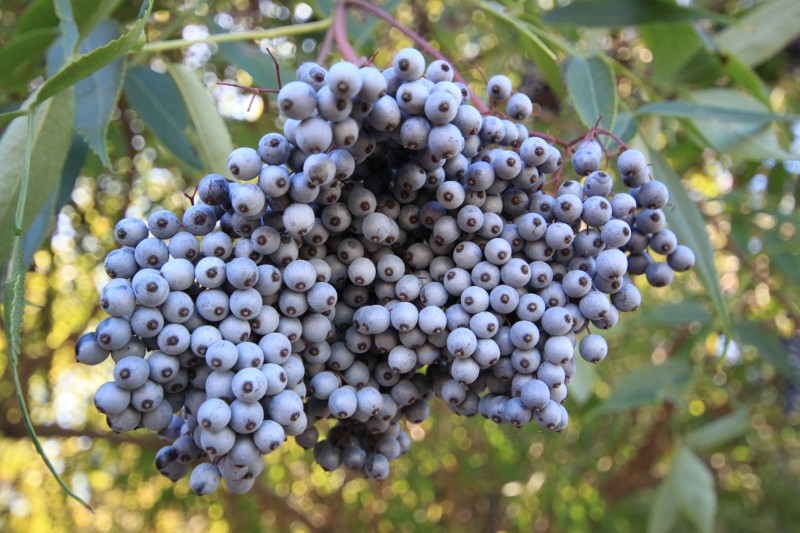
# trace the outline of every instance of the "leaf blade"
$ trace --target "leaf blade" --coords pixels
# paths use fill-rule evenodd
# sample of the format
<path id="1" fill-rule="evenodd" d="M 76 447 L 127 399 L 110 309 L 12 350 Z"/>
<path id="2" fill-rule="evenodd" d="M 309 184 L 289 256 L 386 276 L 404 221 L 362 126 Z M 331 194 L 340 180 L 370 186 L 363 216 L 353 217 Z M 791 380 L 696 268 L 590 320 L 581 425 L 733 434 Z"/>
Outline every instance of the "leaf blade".
<path id="1" fill-rule="evenodd" d="M 580 119 L 588 127 L 594 126 L 602 116 L 600 125 L 607 130 L 612 130 L 616 119 L 618 100 L 615 78 L 610 66 L 597 56 L 591 56 L 588 58 L 574 57 L 568 62 L 566 77 L 568 92 Z"/>
<path id="2" fill-rule="evenodd" d="M 647 104 L 637 109 L 637 114 L 641 114 L 696 119 L 709 118 L 732 122 L 759 123 L 765 123 L 773 121 L 784 121 L 788 122 L 800 120 L 800 115 L 794 114 L 779 115 L 766 112 L 751 111 L 738 108 L 719 106 L 683 101 L 665 101 Z"/>
<path id="3" fill-rule="evenodd" d="M 143 0 L 142 8 L 136 22 L 131 29 L 118 39 L 96 49 L 90 53 L 80 57 L 65 66 L 53 76 L 44 82 L 40 88 L 32 105 L 35 106 L 71 86 L 96 71 L 112 62 L 126 53 L 136 45 L 142 33 L 153 4 L 153 0 Z"/>
<path id="4" fill-rule="evenodd" d="M 800 26 L 797 22 L 800 18 L 800 3 L 795 0 L 773 0 L 773 1 L 761 3 L 741 19 L 738 24 L 727 28 L 716 35 L 715 41 L 722 50 L 737 56 L 746 64 L 750 66 L 757 66 L 769 59 L 800 35 Z"/>
<path id="5" fill-rule="evenodd" d="M 654 176 L 665 183 L 670 191 L 671 202 L 675 207 L 675 212 L 670 218 L 672 228 L 678 236 L 680 241 L 692 248 L 696 256 L 695 270 L 709 293 L 727 338 L 731 338 L 732 326 L 730 312 L 721 289 L 715 263 L 714 250 L 705 227 L 705 220 L 696 205 L 690 198 L 679 177 L 664 157 L 651 147 L 649 150 Z"/>
<path id="6" fill-rule="evenodd" d="M 750 412 L 749 408 L 743 408 L 734 412 L 716 419 L 698 428 L 686 435 L 685 444 L 691 448 L 697 450 L 711 450 L 720 446 L 745 434 L 750 427 Z"/>
<path id="7" fill-rule="evenodd" d="M 182 65 L 169 64 L 168 69 L 182 96 L 192 122 L 196 130 L 199 144 L 199 154 L 205 170 L 209 172 L 219 172 L 220 169 L 227 168 L 227 157 L 233 149 L 230 134 L 211 97 L 204 86 L 191 70 Z"/>
<path id="8" fill-rule="evenodd" d="M 104 166 L 108 168 L 113 167 L 108 155 L 106 138 L 110 118 L 121 90 L 124 68 L 124 59 L 120 57 L 75 84 L 77 105 L 80 112 L 76 115 L 75 128 L 87 141 L 92 149 L 99 157 Z M 87 53 L 118 38 L 120 34 L 115 25 L 109 21 L 103 21 L 93 30 L 80 45 L 80 51 Z"/>
<path id="9" fill-rule="evenodd" d="M 125 76 L 124 91 L 129 102 L 143 118 L 146 125 L 174 155 L 195 168 L 200 169 L 204 166 L 186 136 L 186 131 L 190 128 L 188 113 L 180 92 L 174 81 L 170 76 L 153 71 L 146 67 L 132 67 Z"/>
<path id="10" fill-rule="evenodd" d="M 677 452 L 669 475 L 673 478 L 677 491 L 679 504 L 682 512 L 696 527 L 700 531 L 704 533 L 713 533 L 717 502 L 716 488 L 713 476 L 707 465 L 693 452 L 683 445 Z"/>
<path id="11" fill-rule="evenodd" d="M 609 414 L 655 403 L 661 398 L 660 392 L 676 385 L 686 384 L 691 379 L 691 367 L 683 360 L 671 360 L 661 365 L 643 367 L 633 371 L 623 377 L 615 384 L 611 397 L 591 413 L 600 414 Z"/>
<path id="12" fill-rule="evenodd" d="M 610 27 L 636 25 L 652 23 L 676 23 L 706 19 L 725 20 L 725 18 L 698 8 L 690 7 L 681 7 L 675 4 L 657 1 L 645 2 L 638 0 L 588 0 L 556 8 L 547 13 L 543 18 L 544 22 L 548 24 L 568 24 L 587 27 Z"/>

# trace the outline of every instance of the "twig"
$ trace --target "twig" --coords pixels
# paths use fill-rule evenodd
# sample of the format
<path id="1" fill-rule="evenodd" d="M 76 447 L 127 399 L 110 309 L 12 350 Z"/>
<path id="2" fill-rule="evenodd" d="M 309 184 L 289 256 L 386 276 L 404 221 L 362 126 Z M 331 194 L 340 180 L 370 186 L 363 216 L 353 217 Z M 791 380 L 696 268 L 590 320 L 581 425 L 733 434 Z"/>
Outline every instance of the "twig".
<path id="1" fill-rule="evenodd" d="M 343 0 L 337 6 L 344 4 L 358 7 L 381 19 L 393 27 L 397 29 L 431 56 L 437 59 L 450 62 L 443 54 L 431 45 L 428 41 L 412 30 L 378 7 L 367 1 L 363 0 Z M 485 103 L 478 98 L 474 93 L 470 92 L 470 97 L 473 104 L 481 113 L 487 113 L 489 110 Z M 454 79 L 459 82 L 466 84 L 465 80 L 454 66 L 453 68 Z"/>
<path id="2" fill-rule="evenodd" d="M 334 39 L 343 58 L 348 61 L 355 63 L 359 61 L 359 56 L 353 48 L 349 41 L 347 34 L 346 6 L 344 2 L 340 2 L 336 4 L 334 13 L 333 26 Z"/>
<path id="3" fill-rule="evenodd" d="M 322 42 L 316 59 L 316 63 L 324 67 L 327 61 L 327 58 L 330 53 L 330 50 L 333 43 L 334 37 L 333 24 L 327 30 L 324 37 Z"/>

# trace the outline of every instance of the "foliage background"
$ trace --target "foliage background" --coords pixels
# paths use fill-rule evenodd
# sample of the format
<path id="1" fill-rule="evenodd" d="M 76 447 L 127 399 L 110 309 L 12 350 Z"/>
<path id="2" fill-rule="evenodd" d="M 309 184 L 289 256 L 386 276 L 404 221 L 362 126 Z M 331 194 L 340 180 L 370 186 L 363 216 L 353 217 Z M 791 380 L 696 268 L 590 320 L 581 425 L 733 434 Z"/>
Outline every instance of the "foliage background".
<path id="1" fill-rule="evenodd" d="M 158 474 L 152 462 L 160 441 L 143 431 L 114 436 L 91 405 L 92 391 L 110 375 L 110 361 L 98 367 L 77 366 L 73 353 L 75 340 L 98 322 L 97 290 L 105 281 L 101 260 L 114 245 L 111 229 L 121 216 L 143 216 L 159 206 L 178 211 L 203 173 L 220 170 L 231 146 L 254 146 L 264 133 L 281 128 L 273 100 L 258 97 L 248 112 L 249 93 L 214 84 L 222 79 L 249 86 L 276 87 L 275 73 L 264 49 L 275 50 L 286 82 L 300 62 L 313 59 L 330 21 L 332 1 L 158 0 L 135 27 L 139 6 L 118 0 L 3 0 L 0 4 L 0 161 L 0 220 L 7 231 L 0 239 L 0 263 L 8 262 L 4 330 L 0 345 L 0 528 L 7 531 L 222 531 L 264 528 L 303 531 L 575 531 L 749 531 L 794 528 L 800 491 L 800 328 L 797 188 L 800 153 L 800 83 L 800 9 L 796 0 L 663 2 L 630 0 L 551 1 L 388 1 L 377 4 L 446 53 L 481 95 L 482 74 L 505 73 L 542 108 L 532 126 L 565 139 L 581 135 L 596 118 L 586 109 L 602 109 L 613 130 L 636 147 L 649 148 L 655 174 L 672 187 L 671 224 L 698 252 L 698 267 L 667 289 L 642 288 L 647 305 L 607 334 L 611 356 L 597 368 L 582 364 L 567 401 L 572 420 L 564 434 L 497 426 L 484 420 L 456 418 L 440 407 L 426 423 L 408 429 L 417 444 L 397 462 L 387 482 L 368 482 L 311 465 L 310 455 L 292 443 L 266 459 L 268 468 L 251 495 L 194 497 L 185 479 L 174 486 Z M 411 44 L 401 33 L 352 8 L 348 15 L 350 41 L 364 57 L 377 50 L 376 66 L 385 67 L 396 50 Z M 12 377 L 15 368 L 44 450 L 68 485 L 95 507 L 94 515 L 68 498 L 48 472 L 26 434 Z M 15 208 L 23 178 L 26 133 L 25 100 L 37 116 L 24 212 Z M 15 348 L 15 312 L 23 309 L 21 352 Z M 216 35 L 246 31 L 227 41 Z"/>

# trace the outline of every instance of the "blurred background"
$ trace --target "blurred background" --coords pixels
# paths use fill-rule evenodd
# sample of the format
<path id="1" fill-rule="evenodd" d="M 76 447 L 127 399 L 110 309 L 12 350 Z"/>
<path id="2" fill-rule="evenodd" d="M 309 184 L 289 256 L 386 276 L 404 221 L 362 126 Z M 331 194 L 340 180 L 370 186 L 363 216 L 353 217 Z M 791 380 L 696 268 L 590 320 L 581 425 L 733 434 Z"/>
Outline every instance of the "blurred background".
<path id="1" fill-rule="evenodd" d="M 664 177 L 673 191 L 668 213 L 682 240 L 695 244 L 699 266 L 662 290 L 639 284 L 646 303 L 607 333 L 609 357 L 597 367 L 581 362 L 566 402 L 571 424 L 562 434 L 457 417 L 436 402 L 431 419 L 408 430 L 416 445 L 393 465 L 389 480 L 379 483 L 323 470 L 293 441 L 265 459 L 268 467 L 250 495 L 195 497 L 185 479 L 174 485 L 158 474 L 152 458 L 162 443 L 146 430 L 115 436 L 91 404 L 92 392 L 110 376 L 112 361 L 91 368 L 74 363 L 74 341 L 99 322 L 98 289 L 106 282 L 102 259 L 116 245 L 110 230 L 122 216 L 144 217 L 159 207 L 179 212 L 202 175 L 222 168 L 213 146 L 255 146 L 262 134 L 282 128 L 273 97 L 251 93 L 216 81 L 276 89 L 277 79 L 266 48 L 276 53 L 284 82 L 293 78 L 296 65 L 316 57 L 333 9 L 332 1 L 159 0 L 148 15 L 140 44 L 77 86 L 75 115 L 53 106 L 34 145 L 31 190 L 36 208 L 26 219 L 24 250 L 29 266 L 19 371 L 31 416 L 44 448 L 64 480 L 96 509 L 93 515 L 66 496 L 44 466 L 25 431 L 14 394 L 6 337 L 0 337 L 0 530 L 9 531 L 411 531 L 762 531 L 796 529 L 800 494 L 800 244 L 796 203 L 800 157 L 800 63 L 800 4 L 795 0 L 605 1 L 386 1 L 376 5 L 419 33 L 450 58 L 479 96 L 485 94 L 483 77 L 504 73 L 542 108 L 529 128 L 570 139 L 587 132 L 576 111 L 566 70 L 572 58 L 592 55 L 611 73 L 618 99 L 614 131 L 633 146 L 648 147 L 668 159 L 676 175 Z M 0 9 L 0 113 L 13 111 L 64 63 L 65 38 L 72 38 L 82 55 L 129 31 L 140 5 L 123 1 L 1 0 Z M 348 35 L 357 51 L 385 69 L 396 51 L 412 44 L 403 34 L 358 9 L 348 10 Z M 0 143 L 2 156 L 19 157 L 21 144 L 14 144 L 12 122 Z M 261 30 L 251 38 L 221 42 L 215 34 Z M 176 84 L 176 64 L 189 70 L 195 85 Z M 0 246 L 4 263 L 11 245 Z"/>

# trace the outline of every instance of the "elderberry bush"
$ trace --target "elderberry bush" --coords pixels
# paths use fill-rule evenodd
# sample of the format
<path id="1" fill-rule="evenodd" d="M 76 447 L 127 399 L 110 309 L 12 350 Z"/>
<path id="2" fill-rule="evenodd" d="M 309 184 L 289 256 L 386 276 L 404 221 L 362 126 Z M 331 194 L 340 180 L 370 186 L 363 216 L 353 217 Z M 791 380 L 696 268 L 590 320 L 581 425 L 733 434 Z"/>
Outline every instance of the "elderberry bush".
<path id="1" fill-rule="evenodd" d="M 248 492 L 263 467 L 262 456 L 276 451 L 291 435 L 326 471 L 342 467 L 381 481 L 388 476 L 391 461 L 408 452 L 411 442 L 400 422 L 420 423 L 430 416 L 429 402 L 439 397 L 455 415 L 484 417 L 518 427 L 531 423 L 559 432 L 568 425 L 567 388 L 575 372 L 574 353 L 595 364 L 609 353 L 604 337 L 588 331 L 614 328 L 622 313 L 636 311 L 643 297 L 630 278 L 642 274 L 652 286 L 663 287 L 694 264 L 694 255 L 666 226 L 667 186 L 652 178 L 644 154 L 629 148 L 617 158 L 618 182 L 603 167 L 603 146 L 589 134 L 573 153 L 574 180 L 563 180 L 551 196 L 542 187 L 564 172 L 561 151 L 526 129 L 534 104 L 502 75 L 491 77 L 487 90 L 497 109 L 505 102 L 505 115 L 482 115 L 470 102 L 469 88 L 453 81 L 453 67 L 441 60 L 427 65 L 419 51 L 405 48 L 384 71 L 340 61 L 327 70 L 311 62 L 299 66 L 297 80 L 282 87 L 276 101 L 285 119 L 283 134 L 267 133 L 255 148 L 241 147 L 230 153 L 227 170 L 235 182 L 215 173 L 201 178 L 193 204 L 181 216 L 157 210 L 145 221 L 126 217 L 117 223 L 114 234 L 120 246 L 104 259 L 109 280 L 99 302 L 108 317 L 76 343 L 77 361 L 90 365 L 114 359 L 113 379 L 98 388 L 93 401 L 114 432 L 149 428 L 169 443 L 155 457 L 158 470 L 173 481 L 190 473 L 190 487 L 199 494 L 214 492 L 223 478 L 231 493 Z"/>

